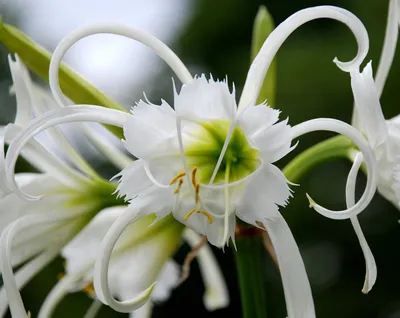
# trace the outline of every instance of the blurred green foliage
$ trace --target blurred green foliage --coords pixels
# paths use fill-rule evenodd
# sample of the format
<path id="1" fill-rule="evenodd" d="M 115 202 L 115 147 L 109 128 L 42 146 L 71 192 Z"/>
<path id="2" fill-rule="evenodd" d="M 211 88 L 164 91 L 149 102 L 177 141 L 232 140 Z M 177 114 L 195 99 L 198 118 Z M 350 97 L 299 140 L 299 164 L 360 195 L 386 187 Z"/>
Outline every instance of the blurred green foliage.
<path id="1" fill-rule="evenodd" d="M 371 205 L 359 218 L 376 259 L 378 268 L 378 281 L 369 295 L 361 294 L 365 268 L 362 253 L 349 221 L 336 221 L 325 219 L 308 208 L 305 192 L 309 193 L 320 203 L 336 209 L 345 207 L 344 196 L 345 179 L 350 167 L 349 161 L 337 161 L 322 165 L 313 171 L 301 183 L 301 187 L 294 187 L 295 195 L 289 206 L 281 211 L 291 227 L 303 255 L 313 289 L 317 316 L 325 318 L 364 318 L 368 317 L 389 318 L 400 317 L 400 293 L 397 288 L 400 283 L 400 255 L 398 246 L 400 242 L 399 211 L 377 195 Z M 194 16 L 183 35 L 176 41 L 176 49 L 184 62 L 199 65 L 205 74 L 212 73 L 214 77 L 223 78 L 228 75 L 229 82 L 235 82 L 238 97 L 249 65 L 251 33 L 254 19 L 260 4 L 266 5 L 277 25 L 294 12 L 305 7 L 325 4 L 338 5 L 350 10 L 363 21 L 369 33 L 371 46 L 368 58 L 373 60 L 373 68 L 377 66 L 383 41 L 388 1 L 364 0 L 343 0 L 333 1 L 311 0 L 263 1 L 197 0 Z M 291 125 L 316 117 L 331 117 L 350 122 L 353 101 L 351 92 L 349 75 L 339 70 L 332 61 L 335 56 L 342 60 L 352 59 L 356 51 L 356 42 L 347 28 L 338 22 L 327 20 L 318 20 L 304 25 L 290 36 L 278 53 L 277 68 L 277 93 L 275 107 L 282 111 L 281 119 L 289 116 Z M 191 278 L 177 289 L 168 303 L 156 307 L 153 317 L 240 317 L 240 303 L 232 252 L 228 249 L 225 253 L 215 250 L 223 268 L 231 296 L 231 307 L 208 314 L 202 304 L 203 289 L 197 265 L 193 263 Z M 63 270 L 61 260 L 57 260 L 43 273 L 32 281 L 23 293 L 27 308 L 35 313 L 46 294 L 56 281 L 57 274 Z M 279 274 L 270 260 L 265 258 L 268 317 L 285 317 L 284 299 Z M 382 96 L 382 104 L 386 117 L 390 118 L 399 113 L 397 94 L 400 74 L 400 52 L 398 52 Z M 82 294 L 73 294 L 63 301 L 54 317 L 81 317 L 91 300 Z M 292 155 L 278 163 L 282 167 L 296 154 L 331 135 L 327 133 L 314 134 L 302 138 Z M 2 49 L 0 65 L 1 83 L 10 83 L 4 51 Z M 100 317 L 125 317 L 103 307 Z M 184 245 L 176 258 L 181 261 L 190 249 Z M 365 177 L 359 176 L 359 192 L 363 190 Z M 171 96 L 170 90 L 158 94 Z M 5 122 L 11 118 L 0 118 Z"/>

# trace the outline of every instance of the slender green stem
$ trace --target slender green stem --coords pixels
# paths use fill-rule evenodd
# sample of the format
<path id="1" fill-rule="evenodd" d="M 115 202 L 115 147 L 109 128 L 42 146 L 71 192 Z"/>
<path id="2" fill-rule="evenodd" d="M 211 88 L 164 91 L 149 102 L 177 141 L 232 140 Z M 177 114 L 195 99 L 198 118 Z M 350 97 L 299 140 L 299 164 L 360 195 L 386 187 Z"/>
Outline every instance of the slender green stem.
<path id="1" fill-rule="evenodd" d="M 263 257 L 265 252 L 262 245 L 261 240 L 259 236 L 251 236 L 247 237 L 241 237 L 237 239 L 236 266 L 239 280 L 241 299 L 243 318 L 267 318 L 266 302 L 267 300 L 265 291 L 264 274 L 265 268 L 263 264 Z"/>
<path id="2" fill-rule="evenodd" d="M 327 161 L 328 160 L 338 158 L 347 158 L 350 150 L 354 148 L 354 144 L 346 136 L 339 136 L 333 137 L 317 144 L 301 153 L 285 166 L 283 172 L 290 182 L 299 182 L 301 178 L 317 165 Z"/>

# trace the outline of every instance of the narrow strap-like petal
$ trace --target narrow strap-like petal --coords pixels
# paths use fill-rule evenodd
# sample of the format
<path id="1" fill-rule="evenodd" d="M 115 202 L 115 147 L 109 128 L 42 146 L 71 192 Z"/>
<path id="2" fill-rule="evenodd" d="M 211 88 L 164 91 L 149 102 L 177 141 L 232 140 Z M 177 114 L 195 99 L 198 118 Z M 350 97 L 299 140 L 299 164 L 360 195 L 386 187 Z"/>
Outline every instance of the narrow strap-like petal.
<path id="1" fill-rule="evenodd" d="M 119 111 L 91 105 L 78 105 L 69 107 L 57 109 L 46 113 L 32 121 L 30 125 L 21 131 L 12 141 L 8 150 L 5 162 L 8 186 L 20 196 L 25 199 L 30 200 L 38 199 L 22 192 L 21 192 L 16 183 L 14 177 L 14 170 L 15 164 L 21 150 L 27 142 L 37 134 L 46 129 L 60 124 L 74 122 L 97 122 L 117 126 L 122 128 L 125 123 L 126 119 L 129 114 Z"/>
<path id="2" fill-rule="evenodd" d="M 368 205 L 371 201 L 376 191 L 377 178 L 376 161 L 374 153 L 366 140 L 361 133 L 351 126 L 339 120 L 324 118 L 320 118 L 304 122 L 293 127 L 293 138 L 295 138 L 310 132 L 317 131 L 332 131 L 346 136 L 353 141 L 360 150 L 365 160 L 367 168 L 367 184 L 364 192 L 360 200 L 353 206 L 341 211 L 333 211 L 325 208 L 316 203 L 308 194 L 307 196 L 311 206 L 314 210 L 328 218 L 337 219 L 346 219 L 361 213 Z"/>
<path id="3" fill-rule="evenodd" d="M 136 221 L 139 217 L 138 210 L 130 208 L 128 208 L 125 213 L 120 216 L 113 224 L 103 239 L 99 252 L 99 256 L 96 261 L 94 275 L 94 286 L 97 297 L 105 304 L 108 305 L 116 311 L 128 313 L 137 309 L 144 305 L 148 300 L 155 286 L 156 281 L 150 286 L 132 299 L 121 301 L 117 301 L 112 295 L 109 287 L 108 276 L 108 270 L 112 252 L 116 243 L 123 232 L 131 223 Z"/>
<path id="4" fill-rule="evenodd" d="M 368 293 L 372 288 L 375 283 L 377 275 L 377 269 L 374 257 L 367 242 L 363 233 L 359 222 L 356 215 L 350 219 L 350 220 L 357 236 L 365 258 L 366 270 L 365 279 L 362 291 L 364 293 Z M 360 167 L 363 161 L 363 157 L 361 153 L 358 153 L 355 158 L 353 165 L 348 176 L 346 187 L 346 204 L 348 208 L 355 204 L 355 190 L 357 174 Z"/>
<path id="5" fill-rule="evenodd" d="M 278 213 L 275 217 L 266 219 L 264 225 L 270 237 L 277 256 L 279 268 L 284 289 L 288 318 L 314 318 L 315 314 L 314 305 L 310 286 L 304 264 L 297 245 L 293 236 L 284 218 Z"/>
<path id="6" fill-rule="evenodd" d="M 255 59 L 254 59 L 247 76 L 245 84 L 242 93 L 238 108 L 241 111 L 250 104 L 254 104 L 257 98 L 265 76 L 272 61 L 277 51 L 290 34 L 301 25 L 309 21 L 321 18 L 328 18 L 340 21 L 348 26 L 355 36 L 358 44 L 358 50 L 357 55 L 351 62 L 340 62 L 335 57 L 334 61 L 338 67 L 345 71 L 357 69 L 364 59 L 368 52 L 369 46 L 368 34 L 362 22 L 352 13 L 344 9 L 333 6 L 316 6 L 318 7 L 307 8 L 296 12 L 275 28 L 264 43 Z"/>
<path id="7" fill-rule="evenodd" d="M 58 45 L 54 52 L 50 63 L 49 74 L 49 81 L 52 92 L 57 102 L 60 106 L 66 106 L 68 103 L 63 95 L 59 85 L 58 74 L 60 64 L 63 57 L 69 48 L 76 42 L 85 37 L 96 34 L 104 33 L 120 35 L 133 39 L 140 42 L 149 47 L 165 61 L 173 70 L 183 83 L 188 83 L 193 79 L 190 73 L 182 62 L 168 46 L 155 37 L 143 31 L 118 24 L 112 23 L 99 23 L 94 25 L 90 25 L 76 30 L 63 39 Z"/>

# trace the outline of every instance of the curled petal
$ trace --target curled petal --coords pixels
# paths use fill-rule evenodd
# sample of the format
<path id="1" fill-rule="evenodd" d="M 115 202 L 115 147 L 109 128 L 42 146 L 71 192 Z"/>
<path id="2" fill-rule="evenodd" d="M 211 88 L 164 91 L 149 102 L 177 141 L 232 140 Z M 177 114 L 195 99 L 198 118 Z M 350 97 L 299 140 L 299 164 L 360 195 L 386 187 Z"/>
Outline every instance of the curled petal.
<path id="1" fill-rule="evenodd" d="M 91 105 L 78 105 L 65 108 L 63 108 L 47 112 L 47 113 L 33 120 L 29 126 L 19 132 L 10 144 L 7 154 L 5 162 L 7 182 L 11 189 L 24 199 L 31 200 L 35 200 L 39 198 L 24 193 L 20 190 L 15 181 L 14 172 L 15 164 L 21 150 L 27 142 L 37 134 L 46 129 L 63 123 L 92 121 L 117 126 L 122 128 L 129 114 L 119 111 Z"/>
<path id="2" fill-rule="evenodd" d="M 98 259 L 96 260 L 94 276 L 94 286 L 97 297 L 105 304 L 117 311 L 122 312 L 131 312 L 143 306 L 148 300 L 155 286 L 156 282 L 140 293 L 132 299 L 124 301 L 117 301 L 111 294 L 108 279 L 108 272 L 111 255 L 114 247 L 117 241 L 125 229 L 130 224 L 139 218 L 138 210 L 128 208 L 126 212 L 119 217 L 113 224 L 105 236 L 101 245 Z"/>
<path id="3" fill-rule="evenodd" d="M 340 21 L 348 26 L 355 36 L 358 44 L 358 50 L 357 55 L 351 62 L 340 62 L 335 57 L 334 61 L 338 67 L 345 71 L 350 71 L 356 69 L 361 64 L 368 52 L 369 46 L 368 34 L 362 22 L 354 15 L 349 11 L 333 6 L 316 6 L 318 7 L 306 8 L 295 13 L 275 28 L 264 43 L 258 54 L 254 60 L 249 70 L 238 107 L 239 111 L 243 110 L 247 106 L 253 104 L 256 100 L 268 69 L 277 51 L 282 44 L 293 31 L 303 24 L 314 19 L 324 18 L 328 18 Z"/>
<path id="4" fill-rule="evenodd" d="M 364 156 L 367 168 L 368 176 L 366 188 L 360 200 L 353 206 L 341 211 L 333 211 L 325 208 L 319 205 L 308 195 L 307 196 L 310 202 L 310 207 L 326 217 L 333 219 L 346 219 L 361 213 L 368 205 L 374 196 L 376 189 L 377 180 L 376 161 L 374 153 L 366 140 L 361 133 L 351 126 L 339 120 L 324 118 L 320 118 L 307 121 L 293 127 L 293 134 L 295 138 L 310 132 L 317 131 L 332 131 L 346 136 L 353 141 L 360 150 Z"/>
<path id="5" fill-rule="evenodd" d="M 211 311 L 227 307 L 229 304 L 229 295 L 223 275 L 213 254 L 211 248 L 207 245 L 203 245 L 200 249 L 197 258 L 202 276 L 205 286 L 205 293 L 203 297 L 204 304 L 207 310 Z M 187 228 L 184 232 L 184 239 L 193 249 L 200 242 L 201 238 L 198 234 L 191 229 Z"/>
<path id="6" fill-rule="evenodd" d="M 357 236 L 364 255 L 366 266 L 366 271 L 365 280 L 362 292 L 366 294 L 370 291 L 375 283 L 377 274 L 377 269 L 374 257 L 371 251 L 363 233 L 359 222 L 356 215 L 350 219 L 350 220 Z M 357 174 L 360 167 L 363 161 L 362 154 L 358 153 L 355 158 L 353 165 L 348 176 L 346 187 L 346 204 L 348 208 L 355 205 L 355 189 Z"/>
<path id="7" fill-rule="evenodd" d="M 75 43 L 81 39 L 91 35 L 105 33 L 119 35 L 139 41 L 150 48 L 164 60 L 174 71 L 179 78 L 184 83 L 188 83 L 192 80 L 192 76 L 182 62 L 168 46 L 155 37 L 143 31 L 136 29 L 127 27 L 123 25 L 112 23 L 99 23 L 94 25 L 90 25 L 76 30 L 71 33 L 60 42 L 54 52 L 50 63 L 49 74 L 49 81 L 51 90 L 58 104 L 62 107 L 69 104 L 63 95 L 59 85 L 58 74 L 60 64 L 63 57 L 69 48 Z"/>

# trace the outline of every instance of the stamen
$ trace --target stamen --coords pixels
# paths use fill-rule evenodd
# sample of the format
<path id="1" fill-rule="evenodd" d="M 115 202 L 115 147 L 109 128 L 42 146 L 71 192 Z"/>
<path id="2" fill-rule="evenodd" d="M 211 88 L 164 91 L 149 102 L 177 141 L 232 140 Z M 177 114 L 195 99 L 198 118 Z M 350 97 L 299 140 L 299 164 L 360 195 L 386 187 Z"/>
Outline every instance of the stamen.
<path id="1" fill-rule="evenodd" d="M 195 203 L 198 204 L 200 199 L 200 194 L 199 196 L 200 188 L 200 184 L 196 184 L 195 187 Z"/>
<path id="2" fill-rule="evenodd" d="M 197 168 L 195 168 L 197 167 L 193 168 L 191 176 L 192 178 L 192 183 L 195 188 L 196 188 L 197 184 L 196 178 Z"/>
<path id="3" fill-rule="evenodd" d="M 188 212 L 184 217 L 184 220 L 187 221 L 192 214 L 196 213 L 200 213 L 206 216 L 209 222 L 209 224 L 212 224 L 213 220 L 213 216 L 208 212 L 205 210 L 199 210 L 198 208 L 194 208 Z"/>
<path id="4" fill-rule="evenodd" d="M 178 186 L 177 187 L 174 191 L 174 194 L 180 193 L 179 192 L 183 183 L 183 178 L 179 178 Z"/>
<path id="5" fill-rule="evenodd" d="M 184 170 L 180 172 L 170 181 L 170 185 L 174 185 L 173 184 L 184 176 L 186 175 L 186 173 Z"/>

